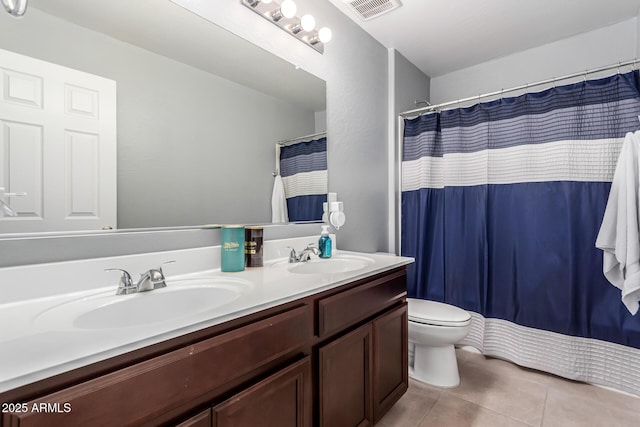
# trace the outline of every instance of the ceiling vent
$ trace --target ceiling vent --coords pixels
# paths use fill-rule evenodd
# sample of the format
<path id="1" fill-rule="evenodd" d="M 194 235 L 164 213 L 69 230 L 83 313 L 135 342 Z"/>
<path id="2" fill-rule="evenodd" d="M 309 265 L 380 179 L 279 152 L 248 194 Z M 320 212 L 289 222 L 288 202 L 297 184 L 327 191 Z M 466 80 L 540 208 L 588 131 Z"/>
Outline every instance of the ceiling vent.
<path id="1" fill-rule="evenodd" d="M 382 15 L 400 7 L 402 4 L 400 0 L 343 0 L 346 5 L 360 18 L 367 21 Z"/>

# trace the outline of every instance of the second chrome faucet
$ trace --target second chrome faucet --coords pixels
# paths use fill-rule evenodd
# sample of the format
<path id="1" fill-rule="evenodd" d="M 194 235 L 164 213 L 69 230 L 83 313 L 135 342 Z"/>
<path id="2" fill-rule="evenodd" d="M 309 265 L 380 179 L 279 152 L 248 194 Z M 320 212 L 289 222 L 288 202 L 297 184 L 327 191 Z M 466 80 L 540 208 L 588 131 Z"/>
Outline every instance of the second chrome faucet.
<path id="1" fill-rule="evenodd" d="M 301 251 L 300 254 L 297 254 L 294 248 L 288 246 L 291 250 L 289 257 L 289 263 L 293 263 L 304 262 L 309 261 L 311 254 L 319 255 L 319 251 L 317 247 L 312 244 L 308 244 L 306 248 Z"/>

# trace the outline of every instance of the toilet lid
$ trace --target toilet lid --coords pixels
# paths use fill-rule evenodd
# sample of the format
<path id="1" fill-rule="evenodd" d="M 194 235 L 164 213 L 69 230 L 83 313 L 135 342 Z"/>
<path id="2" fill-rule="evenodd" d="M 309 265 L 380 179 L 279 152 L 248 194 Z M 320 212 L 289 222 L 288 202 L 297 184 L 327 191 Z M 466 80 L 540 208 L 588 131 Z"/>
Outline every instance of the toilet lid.
<path id="1" fill-rule="evenodd" d="M 471 318 L 469 313 L 462 309 L 451 305 L 438 302 L 418 299 L 407 298 L 408 304 L 408 319 L 415 322 L 443 326 L 463 326 L 469 323 Z"/>

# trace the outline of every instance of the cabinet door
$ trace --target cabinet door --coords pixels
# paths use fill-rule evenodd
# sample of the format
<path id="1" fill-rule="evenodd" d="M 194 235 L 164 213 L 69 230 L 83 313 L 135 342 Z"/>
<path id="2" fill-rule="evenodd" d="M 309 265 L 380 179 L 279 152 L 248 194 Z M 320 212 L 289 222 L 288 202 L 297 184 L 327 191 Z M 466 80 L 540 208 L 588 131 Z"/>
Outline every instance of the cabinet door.
<path id="1" fill-rule="evenodd" d="M 374 410 L 374 418 L 376 423 L 406 391 L 408 387 L 408 332 L 407 303 L 377 318 L 373 322 L 374 381 L 373 386 Z"/>
<path id="2" fill-rule="evenodd" d="M 372 364 L 372 325 L 369 323 L 319 348 L 319 417 L 320 425 L 324 427 L 361 427 L 373 425 L 372 396 L 371 390 Z"/>
<path id="3" fill-rule="evenodd" d="M 311 410 L 312 406 L 311 383 L 311 368 L 310 359 L 308 356 L 301 360 L 241 392 L 213 408 L 213 427 L 220 427 L 297 427 L 311 427 Z"/>
<path id="4" fill-rule="evenodd" d="M 175 427 L 211 427 L 212 423 L 211 416 L 211 409 L 207 409 L 207 410 L 200 413 L 180 423 Z"/>

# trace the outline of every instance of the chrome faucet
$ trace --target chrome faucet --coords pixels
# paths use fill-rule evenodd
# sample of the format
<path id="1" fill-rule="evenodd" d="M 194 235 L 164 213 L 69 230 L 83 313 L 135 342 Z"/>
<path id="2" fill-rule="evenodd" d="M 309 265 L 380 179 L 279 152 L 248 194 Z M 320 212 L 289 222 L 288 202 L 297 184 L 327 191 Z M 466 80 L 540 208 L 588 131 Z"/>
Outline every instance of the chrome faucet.
<path id="1" fill-rule="evenodd" d="M 306 246 L 306 248 L 301 251 L 298 255 L 293 247 L 287 247 L 291 249 L 289 257 L 289 263 L 293 263 L 304 262 L 309 261 L 311 254 L 319 255 L 319 249 L 311 243 Z"/>
<path id="2" fill-rule="evenodd" d="M 130 274 L 126 270 L 114 268 L 115 269 L 105 269 L 105 271 L 118 271 L 122 272 L 116 293 L 116 295 L 126 295 L 134 293 L 150 291 L 152 290 L 166 287 L 165 277 L 162 268 L 163 265 L 173 263 L 176 261 L 168 261 L 155 268 L 153 268 L 140 275 L 138 282 L 134 284 Z"/>

